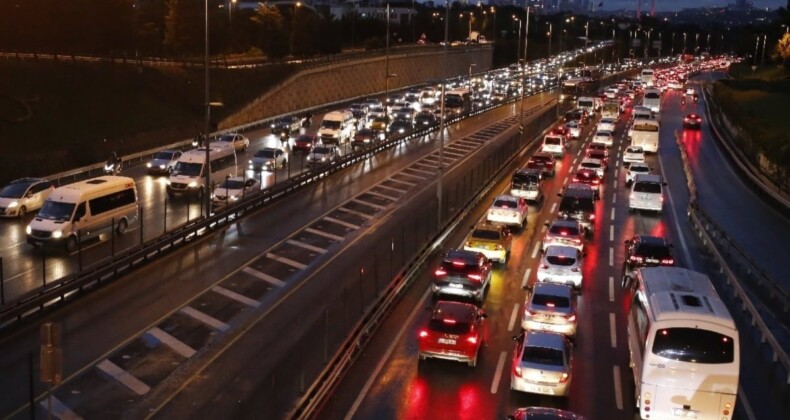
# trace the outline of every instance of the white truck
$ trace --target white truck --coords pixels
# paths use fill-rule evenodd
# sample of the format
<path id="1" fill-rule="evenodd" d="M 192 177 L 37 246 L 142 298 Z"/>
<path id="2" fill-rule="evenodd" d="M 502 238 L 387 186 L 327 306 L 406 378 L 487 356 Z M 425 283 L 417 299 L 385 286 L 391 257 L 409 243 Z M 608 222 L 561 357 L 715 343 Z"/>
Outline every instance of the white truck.
<path id="1" fill-rule="evenodd" d="M 659 137 L 659 122 L 652 119 L 635 119 L 629 134 L 632 146 L 641 146 L 645 152 L 656 153 L 658 149 Z"/>

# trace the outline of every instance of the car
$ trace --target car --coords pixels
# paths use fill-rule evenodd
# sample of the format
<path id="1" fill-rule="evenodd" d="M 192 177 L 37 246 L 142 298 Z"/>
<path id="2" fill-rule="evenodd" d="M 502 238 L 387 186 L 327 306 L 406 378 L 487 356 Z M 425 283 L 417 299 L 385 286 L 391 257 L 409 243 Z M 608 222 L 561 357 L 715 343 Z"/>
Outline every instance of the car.
<path id="1" fill-rule="evenodd" d="M 149 174 L 170 174 L 175 166 L 176 163 L 183 153 L 177 150 L 164 150 L 154 154 L 149 162 L 146 163 L 146 167 Z"/>
<path id="2" fill-rule="evenodd" d="M 581 131 L 581 126 L 579 122 L 575 121 L 570 121 L 565 123 L 565 127 L 568 129 L 570 136 L 571 139 L 577 139 L 580 137 Z"/>
<path id="3" fill-rule="evenodd" d="M 537 270 L 537 278 L 538 282 L 546 282 L 570 285 L 576 289 L 581 289 L 583 281 L 582 269 L 584 253 L 574 247 L 559 245 L 551 245 L 546 248 Z"/>
<path id="4" fill-rule="evenodd" d="M 298 132 L 302 128 L 303 120 L 295 116 L 285 116 L 275 119 L 271 124 L 271 130 L 272 134 L 284 136 L 288 136 L 292 133 Z"/>
<path id="5" fill-rule="evenodd" d="M 306 159 L 308 165 L 321 165 L 335 162 L 340 156 L 340 151 L 336 145 L 329 144 L 327 145 L 315 145 L 308 155 Z"/>
<path id="6" fill-rule="evenodd" d="M 635 270 L 645 267 L 668 266 L 675 266 L 675 261 L 672 251 L 673 245 L 663 237 L 642 235 L 636 235 L 630 239 L 624 241 L 625 245 L 625 258 L 623 264 L 623 286 L 627 285 L 630 280 L 634 277 Z"/>
<path id="7" fill-rule="evenodd" d="M 692 87 L 686 87 L 685 91 L 685 95 L 688 96 L 693 96 L 695 93 L 695 89 Z"/>
<path id="8" fill-rule="evenodd" d="M 234 146 L 232 147 L 237 151 L 245 151 L 249 147 L 250 143 L 249 139 L 241 134 L 237 133 L 227 133 L 221 135 L 216 141 L 220 142 Z"/>
<path id="9" fill-rule="evenodd" d="M 587 152 L 587 158 L 599 160 L 604 167 L 604 171 L 608 171 L 608 163 L 609 159 L 607 153 L 603 151 L 594 149 Z"/>
<path id="10" fill-rule="evenodd" d="M 586 420 L 586 418 L 573 412 L 555 408 L 541 407 L 526 407 L 516 409 L 512 414 L 507 416 L 505 420 Z"/>
<path id="11" fill-rule="evenodd" d="M 606 158 L 609 154 L 609 150 L 604 143 L 590 143 L 587 147 L 585 151 L 585 155 L 589 157 L 590 153 L 594 151 L 601 151 Z"/>
<path id="12" fill-rule="evenodd" d="M 540 151 L 546 153 L 550 153 L 559 158 L 563 158 L 565 154 L 566 150 L 565 145 L 565 141 L 564 137 L 559 135 L 550 133 L 545 136 Z"/>
<path id="13" fill-rule="evenodd" d="M 512 242 L 512 235 L 510 231 L 506 226 L 493 224 L 484 222 L 481 222 L 471 228 L 473 229 L 465 239 L 463 249 L 469 251 L 481 253 L 487 257 L 490 261 L 495 261 L 506 266 L 510 254 Z"/>
<path id="14" fill-rule="evenodd" d="M 702 119 L 700 115 L 694 113 L 690 113 L 685 116 L 683 122 L 683 127 L 689 129 L 700 129 L 701 125 Z"/>
<path id="15" fill-rule="evenodd" d="M 585 125 L 589 123 L 589 117 L 585 111 L 578 109 L 569 111 L 565 113 L 565 122 L 573 121 L 577 121 L 580 125 Z"/>
<path id="16" fill-rule="evenodd" d="M 249 161 L 249 165 L 248 169 L 255 171 L 269 171 L 286 166 L 288 161 L 288 155 L 282 149 L 276 148 L 264 148 L 257 151 Z"/>
<path id="17" fill-rule="evenodd" d="M 355 133 L 352 143 L 352 147 L 364 147 L 375 143 L 386 138 L 385 133 L 369 128 L 363 128 Z"/>
<path id="18" fill-rule="evenodd" d="M 600 177 L 597 169 L 588 169 L 585 168 L 577 170 L 572 179 L 573 183 L 585 184 L 591 187 L 595 195 L 595 199 L 600 199 L 600 189 L 602 181 Z M 593 160 L 584 159 L 590 162 Z"/>
<path id="19" fill-rule="evenodd" d="M 627 147 L 623 155 L 623 164 L 641 163 L 645 163 L 645 154 L 643 148 L 640 146 L 636 146 L 632 145 Z"/>
<path id="20" fill-rule="evenodd" d="M 584 248 L 584 229 L 578 220 L 556 219 L 551 223 L 546 223 L 547 229 L 544 234 L 540 250 L 544 253 L 549 246 L 556 245 L 567 246 L 575 248 L 582 252 Z"/>
<path id="21" fill-rule="evenodd" d="M 410 119 L 395 118 L 391 124 L 387 127 L 387 131 L 391 133 L 400 134 L 409 134 L 414 130 L 414 126 L 412 120 Z"/>
<path id="22" fill-rule="evenodd" d="M 479 110 L 487 106 L 487 104 L 485 100 L 481 98 L 474 98 L 471 102 L 471 106 L 473 110 Z"/>
<path id="23" fill-rule="evenodd" d="M 527 163 L 526 167 L 532 169 L 540 169 L 543 176 L 549 176 L 553 177 L 556 172 L 556 160 L 553 155 L 553 154 L 545 152 L 537 152 L 531 156 Z"/>
<path id="24" fill-rule="evenodd" d="M 257 178 L 235 177 L 229 177 L 217 186 L 212 195 L 212 203 L 217 207 L 233 203 L 241 199 L 246 195 L 260 191 L 260 182 Z"/>
<path id="25" fill-rule="evenodd" d="M 388 128 L 390 120 L 388 117 L 381 116 L 373 118 L 370 124 L 370 128 L 377 131 L 384 132 L 388 131 Z"/>
<path id="26" fill-rule="evenodd" d="M 608 147 L 612 147 L 614 139 L 614 137 L 611 131 L 603 130 L 598 130 L 593 137 L 592 143 L 598 143 L 606 145 Z"/>
<path id="27" fill-rule="evenodd" d="M 648 210 L 658 212 L 662 212 L 664 198 L 663 195 L 663 187 L 667 184 L 662 179 L 660 175 L 652 174 L 637 174 L 634 179 L 631 188 L 628 207 L 629 211 L 640 210 Z"/>
<path id="28" fill-rule="evenodd" d="M 582 160 L 580 164 L 579 169 L 589 169 L 594 170 L 597 174 L 601 182 L 603 182 L 605 172 L 607 168 L 606 164 L 600 159 L 595 158 L 591 157 L 587 157 Z"/>
<path id="29" fill-rule="evenodd" d="M 447 359 L 466 363 L 472 367 L 476 366 L 480 349 L 486 336 L 485 320 L 487 316 L 483 310 L 469 303 L 449 301 L 438 301 L 432 309 L 429 321 L 418 332 L 418 354 L 419 360 L 425 360 L 429 358 Z"/>
<path id="30" fill-rule="evenodd" d="M 595 220 L 595 191 L 588 185 L 577 183 L 569 183 L 560 195 L 561 199 L 558 208 L 558 215 L 562 218 L 576 220 L 581 224 L 587 233 L 592 233 Z"/>
<path id="31" fill-rule="evenodd" d="M 486 214 L 486 221 L 493 223 L 497 223 L 522 229 L 526 226 L 528 213 L 528 206 L 525 199 L 508 195 L 500 195 L 494 199 Z"/>
<path id="32" fill-rule="evenodd" d="M 632 184 L 637 175 L 642 174 L 649 174 L 651 170 L 646 163 L 634 162 L 629 165 L 626 172 L 626 185 L 629 186 Z"/>
<path id="33" fill-rule="evenodd" d="M 414 116 L 415 112 L 414 109 L 408 106 L 406 106 L 399 108 L 395 109 L 390 115 L 396 120 L 404 120 L 413 121 Z"/>
<path id="34" fill-rule="evenodd" d="M 523 392 L 555 396 L 567 396 L 570 390 L 572 367 L 572 347 L 569 340 L 563 335 L 550 332 L 538 331 L 529 331 L 513 338 L 516 342 L 512 363 L 511 378 L 511 390 Z"/>
<path id="35" fill-rule="evenodd" d="M 48 180 L 40 178 L 21 178 L 10 182 L 0 190 L 0 217 L 17 217 L 22 218 L 29 212 L 40 209 L 55 188 L 52 182 Z"/>
<path id="36" fill-rule="evenodd" d="M 550 283 L 536 283 L 529 293 L 525 302 L 521 323 L 521 328 L 526 331 L 549 331 L 571 337 L 576 336 L 577 326 L 577 309 L 575 293 L 570 286 Z"/>
<path id="37" fill-rule="evenodd" d="M 614 119 L 610 118 L 601 118 L 598 123 L 597 126 L 597 131 L 607 131 L 611 133 L 613 133 L 615 130 L 616 121 Z"/>
<path id="38" fill-rule="evenodd" d="M 428 127 L 436 124 L 437 120 L 436 115 L 430 110 L 423 110 L 416 114 L 415 119 L 415 123 L 417 127 Z"/>
<path id="39" fill-rule="evenodd" d="M 490 283 L 492 275 L 492 263 L 482 253 L 462 250 L 461 248 L 448 251 L 440 265 L 433 273 L 432 295 L 434 299 L 444 295 L 473 299 L 480 303 L 484 301 L 487 289 Z"/>
<path id="40" fill-rule="evenodd" d="M 677 90 L 681 90 L 683 89 L 683 85 L 680 81 L 676 79 L 672 79 L 667 83 L 667 87 L 668 89 Z"/>
<path id="41" fill-rule="evenodd" d="M 313 135 L 306 134 L 302 134 L 295 139 L 291 147 L 294 152 L 298 151 L 305 152 L 310 152 L 314 146 L 318 144 L 322 144 L 320 140 L 317 136 Z"/>
<path id="42" fill-rule="evenodd" d="M 568 140 L 571 138 L 570 131 L 564 124 L 563 125 L 559 125 L 553 128 L 551 131 L 552 134 L 556 134 L 561 136 Z"/>
<path id="43" fill-rule="evenodd" d="M 543 200 L 543 178 L 541 169 L 529 168 L 523 168 L 516 171 L 512 177 L 511 184 L 510 195 L 517 197 L 525 198 L 528 202 L 537 203 Z"/>
<path id="44" fill-rule="evenodd" d="M 369 107 L 368 116 L 368 120 L 369 122 L 377 118 L 384 117 L 386 117 L 386 112 L 384 108 L 385 107 L 378 105 L 380 106 L 374 106 L 370 108 Z"/>

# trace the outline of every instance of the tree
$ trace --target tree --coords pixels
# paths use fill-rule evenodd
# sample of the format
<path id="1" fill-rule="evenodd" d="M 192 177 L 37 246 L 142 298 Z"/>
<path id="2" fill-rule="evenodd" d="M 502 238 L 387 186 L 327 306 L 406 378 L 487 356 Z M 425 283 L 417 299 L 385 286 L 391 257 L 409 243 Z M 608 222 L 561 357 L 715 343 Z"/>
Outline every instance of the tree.
<path id="1" fill-rule="evenodd" d="M 784 62 L 790 57 L 790 34 L 785 33 L 781 39 L 778 42 L 775 49 L 776 56 Z"/>
<path id="2" fill-rule="evenodd" d="M 173 52 L 180 53 L 195 53 L 200 51 L 203 46 L 204 26 L 205 18 L 204 3 L 193 0 L 167 0 L 167 14 L 165 18 L 165 32 L 164 45 Z"/>
<path id="3" fill-rule="evenodd" d="M 272 5 L 265 3 L 259 3 L 255 13 L 250 19 L 257 27 L 257 36 L 254 42 L 268 57 L 282 57 L 286 55 L 289 47 L 287 35 L 284 30 L 284 20 L 278 8 Z"/>

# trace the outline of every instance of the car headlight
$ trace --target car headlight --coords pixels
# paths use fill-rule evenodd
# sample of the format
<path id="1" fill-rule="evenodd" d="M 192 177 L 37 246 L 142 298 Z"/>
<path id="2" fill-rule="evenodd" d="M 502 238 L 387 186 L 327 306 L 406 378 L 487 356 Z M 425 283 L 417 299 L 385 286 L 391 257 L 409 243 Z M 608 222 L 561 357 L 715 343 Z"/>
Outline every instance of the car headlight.
<path id="1" fill-rule="evenodd" d="M 7 207 L 10 208 L 16 208 L 14 207 L 18 206 L 18 201 L 14 201 L 10 203 L 9 203 Z"/>
<path id="2" fill-rule="evenodd" d="M 25 230 L 28 235 L 32 234 L 32 230 L 31 226 L 28 225 Z"/>
<path id="3" fill-rule="evenodd" d="M 194 188 L 197 187 L 197 182 L 195 181 L 193 181 L 188 184 L 189 189 L 190 188 Z"/>
<path id="4" fill-rule="evenodd" d="M 57 239 L 61 238 L 63 233 L 62 230 L 56 230 L 52 232 L 52 238 Z"/>
<path id="5" fill-rule="evenodd" d="M 236 201 L 240 198 L 237 196 L 232 196 L 234 195 L 228 197 L 229 202 L 230 201 Z"/>
<path id="6" fill-rule="evenodd" d="M 248 169 L 254 169 L 254 167 L 251 163 L 248 167 Z"/>
<path id="7" fill-rule="evenodd" d="M 161 169 L 165 169 L 166 165 L 162 164 L 160 164 L 159 167 Z"/>
<path id="8" fill-rule="evenodd" d="M 149 168 L 153 167 L 152 166 L 152 165 L 150 162 L 145 165 Z"/>
<path id="9" fill-rule="evenodd" d="M 322 163 L 324 161 L 326 161 L 326 157 L 322 157 L 321 159 Z"/>
<path id="10" fill-rule="evenodd" d="M 249 160 L 248 163 L 251 164 L 254 162 L 251 160 Z"/>
<path id="11" fill-rule="evenodd" d="M 275 128 L 275 124 L 271 124 L 271 128 L 274 129 Z"/>

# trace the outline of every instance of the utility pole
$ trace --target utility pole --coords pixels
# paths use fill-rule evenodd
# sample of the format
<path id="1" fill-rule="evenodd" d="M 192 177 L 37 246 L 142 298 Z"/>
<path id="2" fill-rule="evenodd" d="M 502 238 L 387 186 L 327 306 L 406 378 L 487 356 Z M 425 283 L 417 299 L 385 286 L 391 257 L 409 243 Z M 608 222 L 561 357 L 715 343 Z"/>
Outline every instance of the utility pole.
<path id="1" fill-rule="evenodd" d="M 445 106 L 446 83 L 447 77 L 446 72 L 447 66 L 449 38 L 449 22 L 450 0 L 446 0 L 445 30 L 444 33 L 444 50 L 442 60 L 442 76 L 440 103 L 439 149 L 439 161 L 437 167 L 437 222 L 437 226 L 441 226 L 443 210 L 443 176 L 444 154 L 445 130 L 446 115 Z"/>
<path id="2" fill-rule="evenodd" d="M 204 19 L 204 52 L 205 106 L 205 118 L 204 125 L 205 137 L 203 145 L 205 149 L 205 161 L 203 165 L 203 169 L 205 174 L 205 184 L 202 191 L 204 202 L 206 219 L 210 216 L 211 212 L 210 170 L 210 153 L 209 144 L 210 122 L 210 110 L 211 104 L 210 100 L 209 69 L 209 11 L 208 0 L 204 0 L 204 10 L 205 14 Z"/>
<path id="3" fill-rule="evenodd" d="M 525 88 L 524 84 L 527 74 L 528 61 L 527 57 L 528 47 L 528 36 L 529 26 L 530 10 L 529 6 L 526 6 L 527 11 L 526 14 L 526 27 L 524 39 L 524 64 L 522 68 L 522 78 L 520 84 L 521 92 L 520 94 L 521 98 L 520 102 L 519 129 L 519 137 L 521 142 L 523 142 L 524 131 L 524 124 L 523 120 L 524 116 L 524 94 Z"/>

